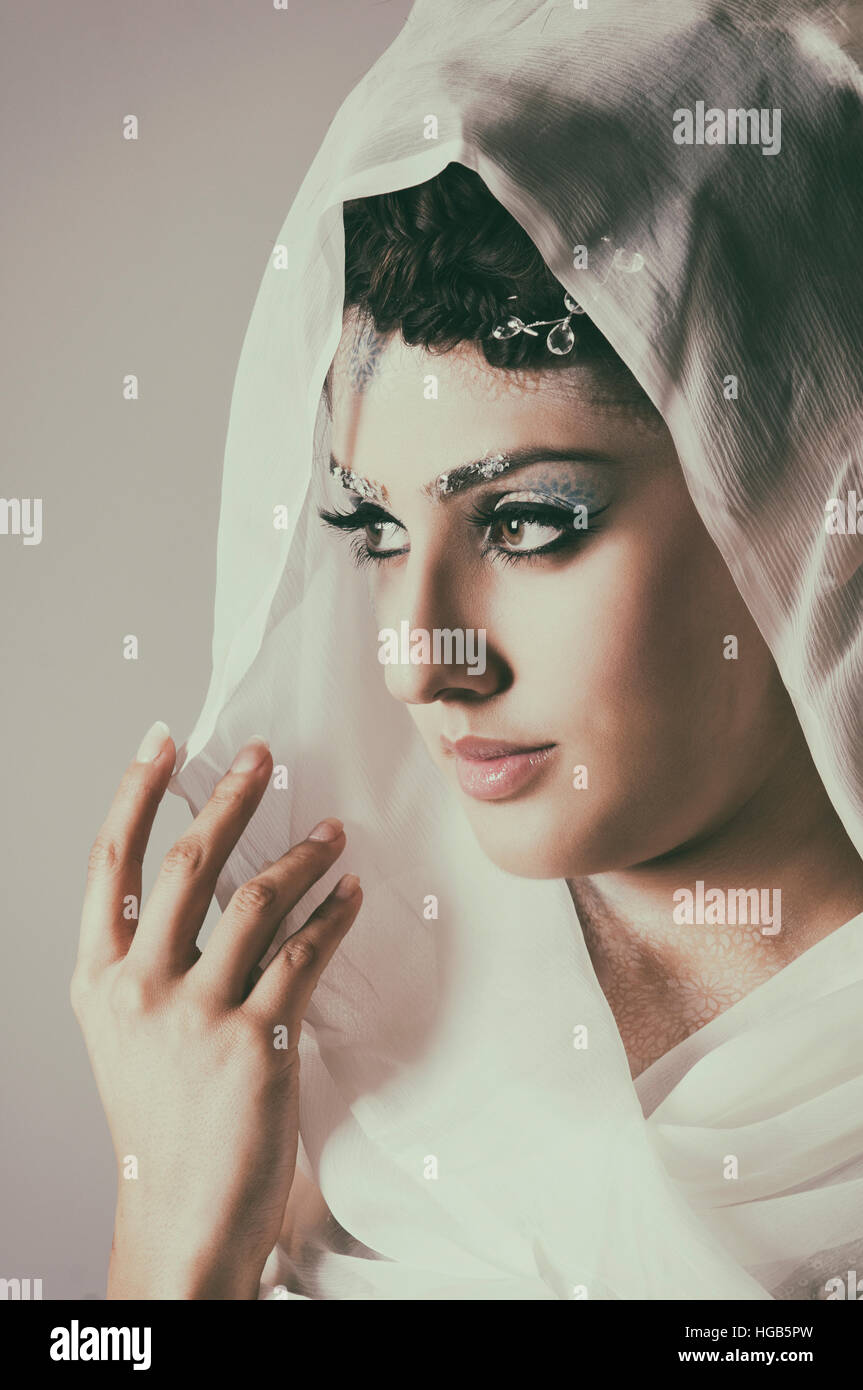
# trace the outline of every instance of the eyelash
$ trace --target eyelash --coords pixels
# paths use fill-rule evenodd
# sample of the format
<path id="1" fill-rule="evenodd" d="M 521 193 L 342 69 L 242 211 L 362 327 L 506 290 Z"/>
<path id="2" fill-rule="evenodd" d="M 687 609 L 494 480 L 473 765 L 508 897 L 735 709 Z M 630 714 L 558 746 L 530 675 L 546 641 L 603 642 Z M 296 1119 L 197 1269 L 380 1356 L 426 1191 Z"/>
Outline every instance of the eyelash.
<path id="1" fill-rule="evenodd" d="M 508 506 L 495 506 L 495 499 L 476 505 L 467 518 L 472 526 L 486 531 L 493 524 L 516 520 L 529 524 L 546 525 L 563 532 L 558 539 L 534 550 L 519 552 L 488 544 L 481 553 L 504 563 L 536 562 L 551 554 L 578 547 L 587 531 L 595 531 L 594 518 L 606 509 L 602 506 L 589 515 L 587 528 L 578 531 L 571 525 L 572 509 L 547 504 L 527 503 L 513 503 Z M 378 553 L 370 551 L 361 534 L 374 521 L 402 526 L 398 520 L 377 506 L 363 501 L 355 510 L 348 512 L 320 510 L 318 515 L 324 524 L 351 536 L 351 550 L 357 567 L 401 557 L 405 550 Z"/>

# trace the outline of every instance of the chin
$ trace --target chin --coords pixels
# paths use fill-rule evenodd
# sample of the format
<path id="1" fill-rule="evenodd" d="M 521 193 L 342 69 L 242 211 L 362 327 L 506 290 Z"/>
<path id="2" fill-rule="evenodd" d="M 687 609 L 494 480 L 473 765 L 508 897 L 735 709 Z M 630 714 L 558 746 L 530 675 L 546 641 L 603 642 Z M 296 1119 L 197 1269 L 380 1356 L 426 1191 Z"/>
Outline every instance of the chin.
<path id="1" fill-rule="evenodd" d="M 593 814 L 577 816 L 567 791 L 563 805 L 555 798 L 532 797 L 485 803 L 466 798 L 466 813 L 480 848 L 497 867 L 513 876 L 534 879 L 580 878 L 627 869 L 649 857 L 653 847 L 635 824 L 626 824 L 626 805 L 614 807 L 592 807 Z"/>
<path id="2" fill-rule="evenodd" d="M 544 815 L 528 811 L 524 804 L 515 800 L 482 805 L 471 803 L 467 806 L 467 814 L 480 848 L 498 868 L 516 877 L 535 879 L 557 879 L 577 876 L 596 871 L 594 855 L 585 855 L 583 843 L 576 826 L 568 825 L 562 835 L 560 819 L 550 814 L 546 806 Z"/>

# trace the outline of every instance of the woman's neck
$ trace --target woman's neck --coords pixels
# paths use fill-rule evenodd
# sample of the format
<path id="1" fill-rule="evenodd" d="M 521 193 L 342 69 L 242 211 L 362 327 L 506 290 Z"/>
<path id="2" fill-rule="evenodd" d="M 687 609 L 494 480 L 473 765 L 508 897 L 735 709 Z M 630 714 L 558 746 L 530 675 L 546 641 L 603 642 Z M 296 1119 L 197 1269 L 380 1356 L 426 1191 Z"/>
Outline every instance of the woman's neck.
<path id="1" fill-rule="evenodd" d="M 805 747 L 796 758 L 789 758 L 722 827 L 650 863 L 568 881 L 596 974 L 617 1020 L 634 1075 L 858 913 L 863 911 L 863 863 L 833 809 Z"/>

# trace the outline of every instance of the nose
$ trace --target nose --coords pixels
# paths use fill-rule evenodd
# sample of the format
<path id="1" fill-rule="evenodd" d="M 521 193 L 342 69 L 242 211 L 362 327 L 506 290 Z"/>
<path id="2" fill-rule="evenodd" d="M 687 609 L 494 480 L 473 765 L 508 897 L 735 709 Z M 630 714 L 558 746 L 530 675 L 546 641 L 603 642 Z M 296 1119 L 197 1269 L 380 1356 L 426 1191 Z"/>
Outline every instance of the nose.
<path id="1" fill-rule="evenodd" d="M 393 697 L 411 706 L 440 700 L 474 702 L 501 693 L 511 681 L 511 672 L 483 622 L 481 591 L 443 559 L 435 565 L 430 559 L 422 566 L 418 556 L 412 552 L 403 571 L 404 577 L 392 601 L 378 609 L 378 622 L 386 621 L 387 627 L 379 627 L 379 659 L 384 663 L 388 691 Z"/>

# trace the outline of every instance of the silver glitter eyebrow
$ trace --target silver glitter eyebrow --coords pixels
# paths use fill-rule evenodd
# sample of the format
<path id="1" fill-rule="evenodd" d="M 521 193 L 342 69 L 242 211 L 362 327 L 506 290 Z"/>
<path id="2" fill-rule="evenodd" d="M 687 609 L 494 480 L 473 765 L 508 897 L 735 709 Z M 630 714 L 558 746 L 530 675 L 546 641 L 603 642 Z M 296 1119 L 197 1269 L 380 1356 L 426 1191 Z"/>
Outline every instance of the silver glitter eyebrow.
<path id="1" fill-rule="evenodd" d="M 345 488 L 354 492 L 365 499 L 383 504 L 389 502 L 389 495 L 385 486 L 373 480 L 367 479 L 350 469 L 343 467 L 331 456 L 329 467 L 330 474 Z"/>
<path id="2" fill-rule="evenodd" d="M 440 474 L 430 486 L 432 492 L 441 495 L 448 495 L 458 491 L 476 481 L 486 481 L 502 473 L 512 466 L 513 462 L 512 458 L 502 453 L 498 453 L 487 458 L 470 463 Z"/>
<path id="3" fill-rule="evenodd" d="M 433 500 L 438 500 L 492 479 L 508 471 L 523 468 L 535 463 L 564 462 L 592 464 L 613 464 L 617 460 L 607 455 L 592 451 L 563 449 L 545 446 L 515 449 L 508 452 L 498 452 L 456 467 L 440 474 L 429 484 L 422 488 L 422 494 Z M 345 488 L 368 500 L 384 504 L 389 504 L 389 493 L 383 484 L 363 477 L 354 471 L 343 466 L 331 455 L 329 471 Z"/>
<path id="4" fill-rule="evenodd" d="M 505 452 L 499 452 L 454 468 L 437 476 L 432 482 L 422 489 L 424 495 L 434 499 L 448 496 L 494 478 L 507 471 L 543 462 L 565 462 L 599 464 L 615 463 L 615 459 L 600 453 L 543 447 L 539 448 L 523 448 Z"/>

